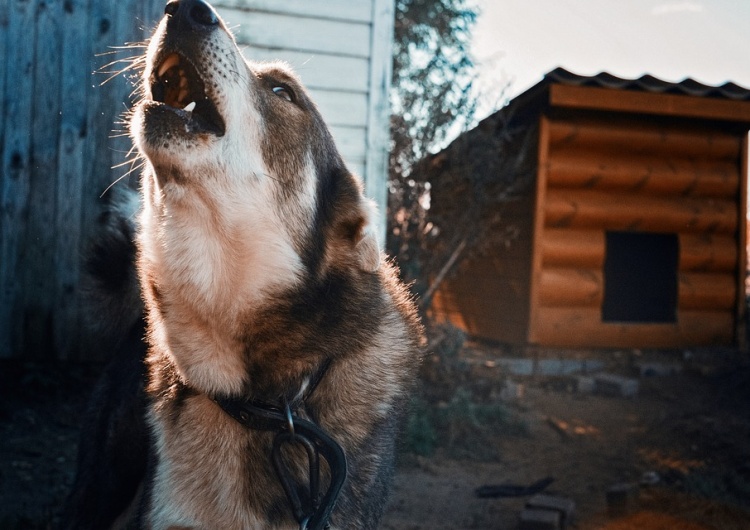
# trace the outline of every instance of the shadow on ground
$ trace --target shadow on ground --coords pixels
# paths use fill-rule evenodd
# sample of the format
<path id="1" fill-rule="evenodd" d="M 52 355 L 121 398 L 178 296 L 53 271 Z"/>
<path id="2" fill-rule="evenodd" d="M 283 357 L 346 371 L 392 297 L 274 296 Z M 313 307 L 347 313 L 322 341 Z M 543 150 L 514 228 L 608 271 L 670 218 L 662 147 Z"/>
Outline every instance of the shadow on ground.
<path id="1" fill-rule="evenodd" d="M 526 498 L 480 499 L 473 493 L 479 485 L 504 483 L 527 485 L 549 476 L 555 479 L 547 491 L 576 501 L 575 529 L 650 530 L 673 528 L 726 530 L 750 528 L 750 413 L 750 365 L 746 357 L 736 352 L 701 352 L 701 362 L 685 362 L 683 353 L 663 354 L 678 359 L 680 370 L 665 376 L 639 374 L 636 362 L 647 355 L 641 352 L 585 352 L 590 357 L 603 360 L 605 369 L 639 380 L 638 395 L 628 398 L 580 392 L 577 376 L 516 375 L 496 361 L 508 353 L 479 346 L 462 349 L 447 368 L 426 364 L 425 384 L 412 417 L 408 450 L 403 452 L 391 501 L 382 528 L 391 530 L 516 528 Z M 3 361 L 0 365 L 0 529 L 50 529 L 73 478 L 79 422 L 100 366 Z M 606 490 L 617 483 L 633 486 L 632 500 L 616 518 L 607 511 Z M 650 485 L 638 485 L 648 476 Z"/>

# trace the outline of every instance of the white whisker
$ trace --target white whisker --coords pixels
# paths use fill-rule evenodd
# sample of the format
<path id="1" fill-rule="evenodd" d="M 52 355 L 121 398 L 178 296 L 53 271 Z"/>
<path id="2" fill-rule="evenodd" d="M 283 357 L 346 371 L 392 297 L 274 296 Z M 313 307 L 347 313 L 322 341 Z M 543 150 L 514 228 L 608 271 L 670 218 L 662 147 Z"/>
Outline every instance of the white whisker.
<path id="1" fill-rule="evenodd" d="M 127 164 L 128 163 L 135 164 L 136 160 L 141 160 L 141 163 L 137 165 L 133 165 L 129 171 L 119 177 L 106 188 L 98 198 L 101 198 L 115 185 L 127 177 L 132 173 L 144 167 L 147 162 L 139 156 L 134 158 L 125 162 L 125 163 L 114 166 L 113 165 L 113 169 Z"/>

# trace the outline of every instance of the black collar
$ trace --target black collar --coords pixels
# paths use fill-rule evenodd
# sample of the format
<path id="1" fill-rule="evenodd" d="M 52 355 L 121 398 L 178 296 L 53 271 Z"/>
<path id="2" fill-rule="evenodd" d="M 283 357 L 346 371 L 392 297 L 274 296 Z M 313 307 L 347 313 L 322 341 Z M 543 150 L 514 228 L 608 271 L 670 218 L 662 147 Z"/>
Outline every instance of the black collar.
<path id="1" fill-rule="evenodd" d="M 246 428 L 254 430 L 276 432 L 271 455 L 276 474 L 286 494 L 301 530 L 322 530 L 327 528 L 330 516 L 347 475 L 346 457 L 342 447 L 320 427 L 313 422 L 299 417 L 293 413 L 290 404 L 286 403 L 282 406 L 271 405 L 246 398 L 234 398 L 218 397 L 213 400 L 231 417 Z M 281 448 L 286 444 L 301 444 L 307 453 L 309 477 L 307 485 L 296 484 L 295 478 L 283 458 Z M 324 362 L 311 381 L 305 393 L 294 405 L 295 410 L 302 407 L 315 390 L 330 366 L 330 359 Z M 330 483 L 322 499 L 319 494 L 320 474 L 319 458 L 321 455 L 326 462 L 331 472 Z M 302 500 L 299 496 L 299 489 L 306 492 L 307 499 Z"/>

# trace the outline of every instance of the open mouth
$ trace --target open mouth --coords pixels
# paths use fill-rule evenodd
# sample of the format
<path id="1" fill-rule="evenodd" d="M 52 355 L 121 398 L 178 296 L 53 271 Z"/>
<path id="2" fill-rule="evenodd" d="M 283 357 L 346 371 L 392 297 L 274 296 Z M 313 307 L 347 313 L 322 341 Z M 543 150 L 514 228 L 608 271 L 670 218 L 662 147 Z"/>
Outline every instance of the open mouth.
<path id="1" fill-rule="evenodd" d="M 191 63 L 179 54 L 171 53 L 162 60 L 154 71 L 151 83 L 151 91 L 152 99 L 174 109 L 187 123 L 192 132 L 203 132 L 221 136 L 225 133 L 225 123 L 215 104 L 206 94 L 204 83 Z"/>

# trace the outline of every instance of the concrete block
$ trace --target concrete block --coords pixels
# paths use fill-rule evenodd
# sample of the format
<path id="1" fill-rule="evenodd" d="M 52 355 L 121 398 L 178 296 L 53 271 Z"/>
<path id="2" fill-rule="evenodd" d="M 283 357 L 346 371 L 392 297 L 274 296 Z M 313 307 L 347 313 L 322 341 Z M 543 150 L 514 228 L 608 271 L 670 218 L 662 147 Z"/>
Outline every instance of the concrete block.
<path id="1" fill-rule="evenodd" d="M 555 511 L 549 510 L 529 508 L 525 508 L 520 514 L 519 530 L 560 530 L 560 513 Z"/>
<path id="2" fill-rule="evenodd" d="M 535 369 L 535 375 L 548 376 L 561 376 L 572 375 L 582 373 L 589 373 L 590 371 L 603 368 L 603 363 L 594 360 L 568 359 L 542 359 L 537 362 Z"/>
<path id="3" fill-rule="evenodd" d="M 537 362 L 535 369 L 535 374 L 543 376 L 557 376 L 564 375 L 566 366 L 565 367 L 566 361 L 559 359 L 542 359 Z"/>
<path id="4" fill-rule="evenodd" d="M 642 362 L 637 364 L 641 377 L 658 376 L 671 376 L 680 373 L 682 370 L 682 366 L 680 363 L 654 362 Z"/>
<path id="5" fill-rule="evenodd" d="M 578 376 L 576 379 L 576 392 L 583 394 L 593 394 L 595 390 L 596 385 L 594 377 L 588 376 Z"/>
<path id="6" fill-rule="evenodd" d="M 514 382 L 510 380 L 506 380 L 504 385 L 501 391 L 499 396 L 502 401 L 510 402 L 514 402 L 519 400 L 523 398 L 525 393 L 525 387 L 523 384 Z"/>
<path id="7" fill-rule="evenodd" d="M 605 365 L 604 361 L 599 360 L 595 359 L 584 359 L 582 362 L 582 372 L 589 374 L 600 371 L 605 369 Z"/>
<path id="8" fill-rule="evenodd" d="M 530 376 L 534 374 L 534 363 L 533 359 L 519 358 L 502 358 L 497 360 L 497 364 L 513 375 L 526 376 Z"/>
<path id="9" fill-rule="evenodd" d="M 543 494 L 537 494 L 527 501 L 526 508 L 554 511 L 560 514 L 560 527 L 564 529 L 568 525 L 572 523 L 575 511 L 575 503 L 572 499 L 555 495 Z"/>
<path id="10" fill-rule="evenodd" d="M 636 396 L 639 390 L 639 384 L 638 380 L 628 378 L 614 374 L 599 374 L 594 377 L 595 381 L 595 387 L 596 393 L 604 395 L 624 397 L 628 398 Z"/>

